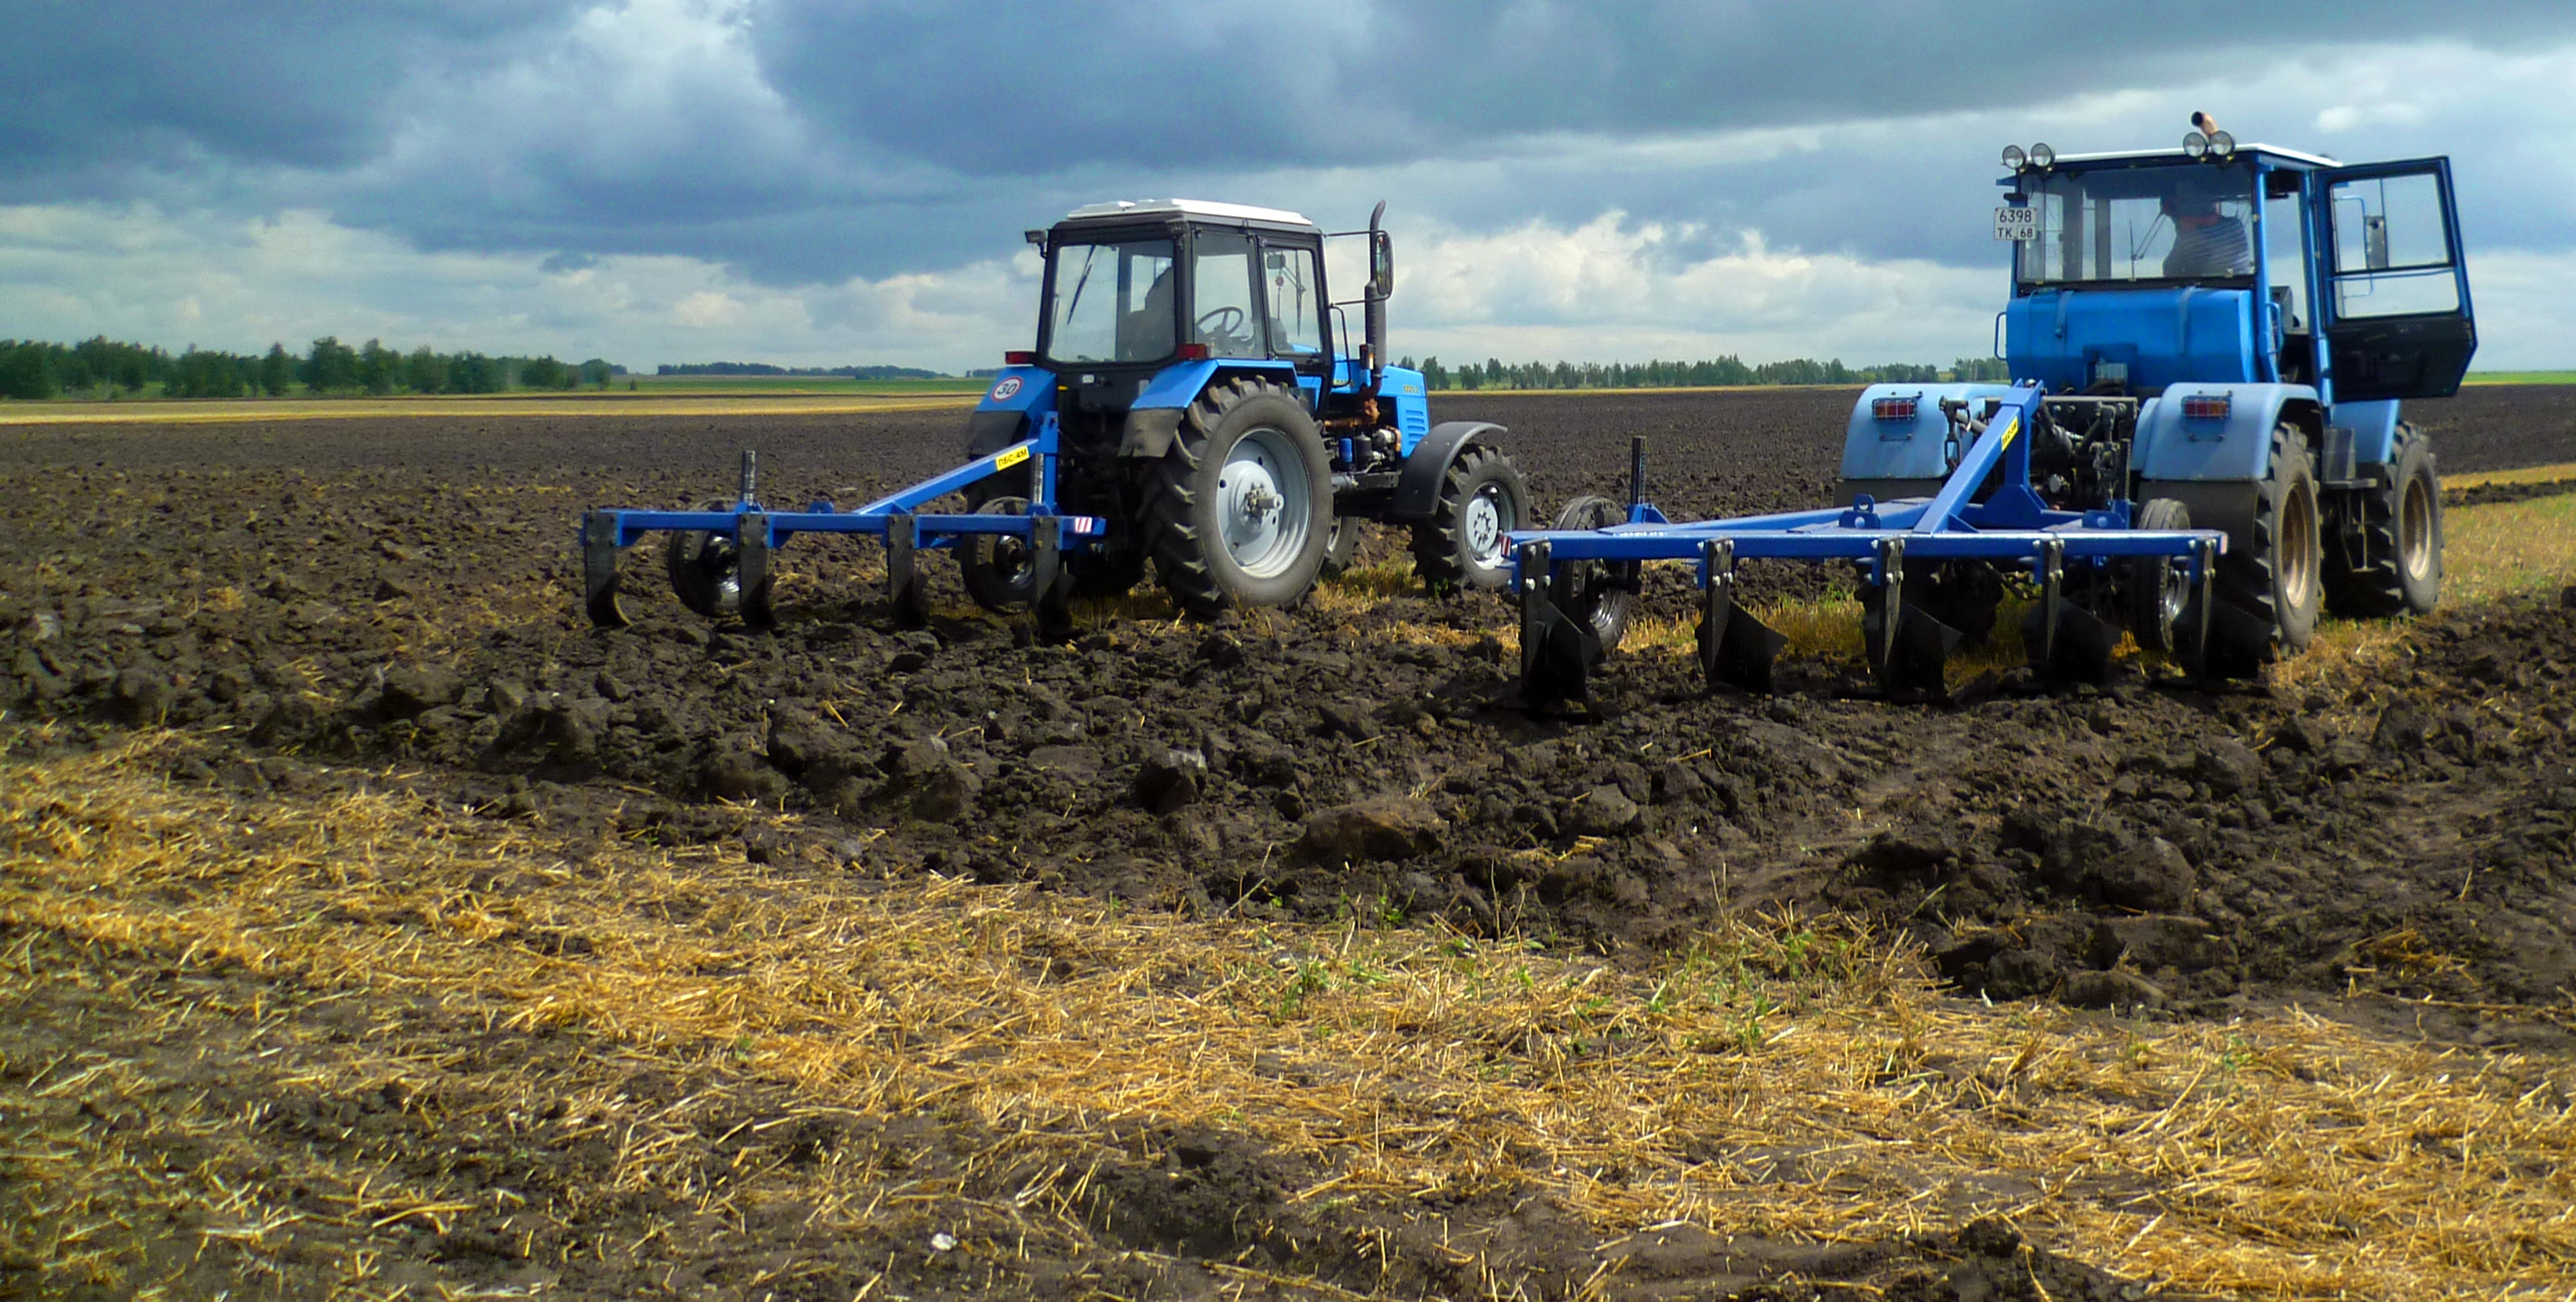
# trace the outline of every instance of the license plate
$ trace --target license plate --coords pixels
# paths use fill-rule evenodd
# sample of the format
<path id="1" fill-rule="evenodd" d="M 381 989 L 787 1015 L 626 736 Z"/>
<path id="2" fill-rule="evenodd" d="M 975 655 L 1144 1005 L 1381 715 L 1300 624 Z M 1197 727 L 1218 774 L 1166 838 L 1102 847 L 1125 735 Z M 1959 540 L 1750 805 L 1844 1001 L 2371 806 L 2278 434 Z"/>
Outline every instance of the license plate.
<path id="1" fill-rule="evenodd" d="M 2039 211 L 2035 207 L 2017 206 L 2001 206 L 1995 212 L 1995 239 L 2023 242 L 2035 240 L 2039 237 Z"/>

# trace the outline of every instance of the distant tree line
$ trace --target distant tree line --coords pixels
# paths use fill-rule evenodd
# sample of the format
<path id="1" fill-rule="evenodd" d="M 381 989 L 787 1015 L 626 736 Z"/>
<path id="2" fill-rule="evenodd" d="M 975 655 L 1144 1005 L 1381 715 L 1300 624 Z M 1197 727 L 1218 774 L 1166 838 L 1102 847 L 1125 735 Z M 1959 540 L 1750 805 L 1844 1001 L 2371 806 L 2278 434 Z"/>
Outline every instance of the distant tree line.
<path id="1" fill-rule="evenodd" d="M 471 350 L 444 354 L 425 346 L 403 354 L 373 339 L 356 348 L 326 335 L 299 356 L 275 343 L 264 355 L 234 354 L 191 346 L 175 356 L 163 348 L 96 338 L 73 345 L 36 341 L 0 340 L 0 398 L 43 400 L 65 396 L 140 395 L 157 385 L 161 396 L 176 398 L 276 397 L 299 391 L 316 394 L 490 394 L 515 389 L 569 389 L 585 384 L 603 388 L 627 369 L 599 358 L 572 364 L 553 357 L 488 356 Z"/>
<path id="2" fill-rule="evenodd" d="M 1701 362 L 1653 361 L 1642 363 L 1505 363 L 1495 358 L 1450 368 L 1434 356 L 1418 363 L 1430 390 L 1672 388 L 1769 385 L 1848 385 L 2006 379 L 2005 362 L 1992 358 L 1961 358 L 1947 368 L 1924 364 L 1893 363 L 1854 369 L 1838 359 L 1820 362 L 1808 358 L 1748 365 L 1732 354 Z M 1417 366 L 1409 356 L 1400 365 Z"/>
<path id="3" fill-rule="evenodd" d="M 946 378 L 937 372 L 916 368 L 884 365 L 788 368 L 766 363 L 713 362 L 682 364 L 663 364 L 657 367 L 657 374 L 663 376 L 767 376 L 843 378 L 870 380 Z"/>

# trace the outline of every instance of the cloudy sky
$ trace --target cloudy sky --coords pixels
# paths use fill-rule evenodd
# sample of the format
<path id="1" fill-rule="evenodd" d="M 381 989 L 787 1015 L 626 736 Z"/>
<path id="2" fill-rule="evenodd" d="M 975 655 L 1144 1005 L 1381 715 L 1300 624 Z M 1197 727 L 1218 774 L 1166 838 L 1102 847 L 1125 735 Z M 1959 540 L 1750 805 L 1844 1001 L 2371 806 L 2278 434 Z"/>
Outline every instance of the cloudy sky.
<path id="1" fill-rule="evenodd" d="M 2151 6 L 2066 0 L 1589 3 L 1327 0 L 1297 7 L 1226 0 L 505 0 L 14 0 L 0 66 L 0 337 L 115 337 L 244 351 L 318 336 L 655 363 L 696 360 L 985 367 L 1033 336 L 1035 264 L 1018 235 L 1085 201 L 1175 194 L 1295 208 L 1338 230 L 1385 198 L 1399 246 L 1396 349 L 1451 358 L 1637 360 L 1652 356 L 1941 361 L 1986 350 L 2005 282 L 1989 219 L 2000 146 L 2044 140 L 2064 151 L 2171 146 L 2203 108 L 2237 135 L 2357 161 L 2448 152 L 2456 166 L 2487 370 L 2576 365 L 2576 4 L 2170 0 Z"/>

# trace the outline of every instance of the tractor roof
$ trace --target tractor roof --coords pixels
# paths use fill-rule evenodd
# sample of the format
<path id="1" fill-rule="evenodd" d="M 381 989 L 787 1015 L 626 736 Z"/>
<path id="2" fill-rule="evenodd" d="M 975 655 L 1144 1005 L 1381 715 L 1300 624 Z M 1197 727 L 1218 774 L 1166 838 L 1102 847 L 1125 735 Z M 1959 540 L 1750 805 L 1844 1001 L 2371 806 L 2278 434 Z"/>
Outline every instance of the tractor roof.
<path id="1" fill-rule="evenodd" d="M 2146 163 L 2187 160 L 2191 158 L 2182 148 L 2069 154 L 2057 154 L 2053 166 L 2062 168 L 2072 164 L 2094 164 L 2127 162 Z M 2329 157 L 2258 143 L 2237 144 L 2234 153 L 2238 156 L 2260 155 L 2301 167 L 2328 168 L 2340 166 L 2338 161 Z"/>
<path id="2" fill-rule="evenodd" d="M 1314 229 L 1314 224 L 1302 215 L 1291 211 L 1254 206 L 1185 199 L 1162 199 L 1158 200 L 1120 201 L 1088 205 L 1074 210 L 1064 220 L 1085 222 L 1105 220 L 1143 218 L 1181 219 L 1229 224 L 1259 224 Z"/>

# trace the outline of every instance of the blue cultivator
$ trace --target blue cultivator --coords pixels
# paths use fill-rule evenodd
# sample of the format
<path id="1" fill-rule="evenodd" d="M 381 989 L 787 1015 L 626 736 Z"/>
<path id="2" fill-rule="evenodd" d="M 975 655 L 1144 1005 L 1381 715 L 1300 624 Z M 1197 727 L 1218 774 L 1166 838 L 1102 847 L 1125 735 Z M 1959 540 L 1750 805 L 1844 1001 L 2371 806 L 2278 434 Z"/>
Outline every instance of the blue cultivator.
<path id="1" fill-rule="evenodd" d="M 1960 454 L 1935 496 L 1881 503 L 1857 494 L 1850 507 L 1675 524 L 1644 500 L 1643 439 L 1638 440 L 1626 523 L 1612 523 L 1617 507 L 1601 497 L 1577 500 L 1552 530 L 1511 533 L 1522 612 L 1522 675 L 1525 698 L 1538 705 L 1582 699 L 1590 671 L 1623 634 L 1644 561 L 1696 561 L 1704 611 L 1697 635 L 1702 668 L 1711 683 L 1767 692 L 1783 638 L 1734 602 L 1734 563 L 1751 557 L 1854 562 L 1863 570 L 1865 654 L 1891 698 L 1941 695 L 1945 660 L 1963 639 L 1992 623 L 2004 568 L 2026 569 L 2040 596 L 2024 630 L 2034 668 L 2046 681 L 2098 680 L 2106 674 L 2119 630 L 2101 616 L 2125 603 L 2142 644 L 2169 647 L 2198 674 L 2215 607 L 2210 590 L 2228 535 L 2191 527 L 2173 502 L 2150 502 L 2135 520 L 2125 499 L 2095 510 L 2053 509 L 2032 486 L 2032 449 L 2053 426 L 2041 387 L 1988 388 L 1984 397 L 1937 399 Z M 1864 397 L 1878 419 L 1914 422 L 1918 397 Z M 2177 519 L 2183 527 L 2136 528 Z"/>
<path id="2" fill-rule="evenodd" d="M 1108 527 L 1099 517 L 1062 513 L 1057 504 L 1059 426 L 1051 413 L 1034 423 L 1033 436 L 851 511 L 818 500 L 802 512 L 773 512 L 756 499 L 756 456 L 744 452 L 739 500 L 694 511 L 598 509 L 584 515 L 579 534 L 587 613 L 596 626 L 621 627 L 627 622 L 619 603 L 618 555 L 649 531 L 671 532 L 666 561 L 673 587 L 685 605 L 707 618 L 738 617 L 757 628 L 774 625 L 769 560 L 773 551 L 797 533 L 867 535 L 882 539 L 887 553 L 888 591 L 899 626 L 919 627 L 928 609 L 916 557 L 923 550 L 958 550 L 980 601 L 996 596 L 1035 615 L 1041 636 L 1058 636 L 1069 627 L 1070 576 L 1064 557 L 1096 546 Z M 920 507 L 1035 460 L 1035 499 L 995 498 L 971 514 L 920 514 Z"/>

